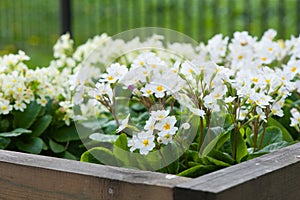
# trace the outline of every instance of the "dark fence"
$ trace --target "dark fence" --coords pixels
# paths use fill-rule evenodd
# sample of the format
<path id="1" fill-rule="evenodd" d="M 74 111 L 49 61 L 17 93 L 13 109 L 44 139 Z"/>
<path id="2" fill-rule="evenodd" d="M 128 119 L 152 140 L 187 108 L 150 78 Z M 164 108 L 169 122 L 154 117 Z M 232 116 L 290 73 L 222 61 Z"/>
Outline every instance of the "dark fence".
<path id="1" fill-rule="evenodd" d="M 278 32 L 278 38 L 288 38 L 292 35 L 298 35 L 300 32 L 300 0 L 249 0 L 245 1 L 237 0 L 91 0 L 87 1 L 77 0 L 13 0 L 0 0 L 0 54 L 14 51 L 21 48 L 32 54 L 33 59 L 38 60 L 38 59 L 45 60 L 45 54 L 50 55 L 52 46 L 61 32 L 70 29 L 77 44 L 82 43 L 92 36 L 105 32 L 111 35 L 130 29 L 147 26 L 164 27 L 179 31 L 184 33 L 198 41 L 205 41 L 217 33 L 222 33 L 225 35 L 231 35 L 235 31 L 248 30 L 251 34 L 259 36 L 268 28 L 275 28 Z M 70 1 L 70 13 L 67 13 L 68 1 Z M 62 23 L 62 17 L 67 20 Z"/>

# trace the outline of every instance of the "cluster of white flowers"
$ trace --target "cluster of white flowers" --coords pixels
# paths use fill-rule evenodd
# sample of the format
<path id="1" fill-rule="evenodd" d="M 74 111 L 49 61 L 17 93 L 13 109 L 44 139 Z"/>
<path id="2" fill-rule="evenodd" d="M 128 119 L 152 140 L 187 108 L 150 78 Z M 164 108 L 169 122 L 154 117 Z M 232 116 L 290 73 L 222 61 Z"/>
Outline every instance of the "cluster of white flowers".
<path id="1" fill-rule="evenodd" d="M 159 109 L 165 110 L 164 103 L 171 98 L 187 108 L 194 114 L 209 121 L 210 113 L 219 110 L 221 105 L 226 107 L 236 120 L 245 122 L 255 117 L 261 124 L 266 123 L 268 118 L 274 115 L 280 117 L 284 116 L 283 108 L 286 99 L 294 92 L 300 92 L 300 82 L 299 78 L 300 66 L 300 37 L 284 41 L 283 40 L 275 41 L 276 31 L 271 29 L 265 32 L 261 39 L 251 36 L 246 32 L 236 32 L 231 40 L 221 34 L 215 36 L 206 44 L 202 43 L 196 48 L 189 44 L 169 43 L 164 46 L 163 37 L 155 35 L 147 40 L 142 42 L 137 38 L 127 42 L 120 39 L 114 40 L 106 35 L 98 36 L 78 48 L 72 58 L 77 64 L 73 72 L 71 88 L 76 91 L 75 100 L 76 105 L 84 102 L 83 98 L 87 92 L 91 105 L 101 104 L 110 111 L 114 112 L 115 95 L 114 90 L 117 84 L 121 84 L 123 89 L 129 89 L 134 97 L 151 112 L 153 106 L 158 102 L 163 105 Z M 94 70 L 83 70 L 80 75 L 78 69 L 84 60 L 92 50 L 96 51 L 96 56 L 86 63 L 91 66 L 96 62 L 105 64 L 116 59 L 98 78 L 97 83 L 92 87 L 84 86 L 90 74 L 97 75 Z M 149 133 L 149 129 L 145 128 L 143 132 L 134 137 L 131 144 L 132 150 L 139 149 L 142 154 L 146 154 L 154 148 L 153 143 L 155 135 Z M 295 126 L 297 119 L 297 111 L 292 111 L 291 126 Z M 167 144 L 166 137 L 158 134 L 159 141 L 163 144 Z M 142 138 L 150 142 L 142 146 Z M 139 49 L 140 46 L 142 51 L 131 51 Z M 142 48 L 147 46 L 152 50 Z M 124 124 L 119 125 L 119 131 Z M 158 49 L 165 49 L 164 52 Z M 147 124 L 152 120 L 148 119 Z M 185 55 L 180 57 L 175 55 Z"/>
<path id="2" fill-rule="evenodd" d="M 150 116 L 150 118 L 146 121 L 146 125 L 144 127 L 145 130 L 133 135 L 132 139 L 128 142 L 128 146 L 131 147 L 130 150 L 132 152 L 138 149 L 141 155 L 146 155 L 156 147 L 155 140 L 156 139 L 157 144 L 164 144 L 166 145 L 171 142 L 173 137 L 178 129 L 175 125 L 177 121 L 175 117 L 176 116 L 169 116 L 169 111 L 167 110 L 159 110 L 155 111 L 151 111 Z"/>
<path id="3" fill-rule="evenodd" d="M 60 37 L 54 47 L 54 59 L 47 68 L 29 69 L 24 62 L 30 58 L 21 51 L 15 55 L 11 54 L 0 57 L 0 115 L 6 115 L 15 110 L 24 111 L 29 103 L 34 100 L 44 107 L 50 99 L 59 104 L 59 111 L 67 126 L 73 120 L 83 120 L 105 111 L 116 112 L 115 106 L 115 87 L 120 84 L 124 90 L 130 90 L 132 96 L 147 108 L 151 115 L 141 133 L 133 136 L 131 143 L 131 150 L 139 149 L 141 154 L 146 154 L 155 148 L 156 144 L 169 144 L 177 130 L 175 126 L 176 120 L 175 116 L 170 116 L 166 108 L 167 102 L 176 101 L 201 118 L 209 118 L 210 113 L 219 110 L 222 103 L 239 121 L 247 121 L 256 115 L 261 123 L 267 122 L 268 117 L 275 115 L 281 118 L 284 114 L 283 109 L 285 101 L 293 92 L 300 93 L 300 37 L 292 37 L 288 40 L 274 40 L 277 32 L 271 29 L 265 32 L 261 38 L 253 37 L 246 32 L 235 32 L 232 39 L 219 34 L 210 39 L 207 44 L 202 43 L 195 47 L 190 44 L 165 42 L 163 36 L 155 35 L 143 41 L 136 37 L 129 41 L 114 39 L 104 34 L 94 37 L 81 46 L 74 48 L 74 42 L 68 33 Z M 292 109 L 291 126 L 299 127 L 299 111 Z M 73 110 L 73 105 L 78 105 L 80 112 L 75 114 Z M 126 125 L 117 123 L 121 132 Z M 159 112 L 163 118 L 159 119 L 155 117 Z M 153 109 L 157 102 L 161 105 Z M 108 66 L 104 72 L 101 68 Z"/>
<path id="4" fill-rule="evenodd" d="M 66 84 L 68 77 L 61 75 L 58 69 L 53 67 L 30 69 L 29 70 L 28 66 L 23 62 L 30 59 L 23 51 L 19 51 L 19 53 L 14 55 L 14 54 L 5 55 L 0 58 L 0 114 L 6 115 L 15 110 L 23 111 L 31 101 L 35 101 L 42 106 L 46 106 L 49 100 L 55 100 L 56 102 L 61 98 L 65 98 L 71 95 L 66 91 L 69 91 L 68 87 L 70 87 Z M 66 104 L 61 104 L 61 108 L 60 110 L 64 115 L 64 108 L 72 106 Z M 70 122 L 69 117 L 64 118 L 67 124 Z"/>

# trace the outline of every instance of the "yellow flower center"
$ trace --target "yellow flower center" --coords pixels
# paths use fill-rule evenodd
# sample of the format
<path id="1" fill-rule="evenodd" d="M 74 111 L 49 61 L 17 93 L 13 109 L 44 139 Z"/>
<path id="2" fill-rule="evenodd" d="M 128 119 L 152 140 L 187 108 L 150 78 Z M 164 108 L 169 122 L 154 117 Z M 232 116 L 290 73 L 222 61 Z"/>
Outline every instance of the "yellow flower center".
<path id="1" fill-rule="evenodd" d="M 143 139 L 143 144 L 144 146 L 148 146 L 149 144 L 149 142 L 146 138 L 144 141 Z"/>
<path id="2" fill-rule="evenodd" d="M 167 123 L 163 126 L 164 130 L 170 130 L 170 125 L 171 124 Z"/>
<path id="3" fill-rule="evenodd" d="M 5 105 L 4 105 L 0 108 L 4 111 L 7 110 L 7 106 Z"/>
<path id="4" fill-rule="evenodd" d="M 266 57 L 262 57 L 261 59 L 262 61 L 266 61 L 268 59 Z"/>
<path id="5" fill-rule="evenodd" d="M 163 115 L 159 115 L 158 117 L 159 119 L 163 119 L 165 117 Z"/>
<path id="6" fill-rule="evenodd" d="M 296 71 L 296 67 L 292 67 L 291 71 L 294 72 Z"/>
<path id="7" fill-rule="evenodd" d="M 266 79 L 266 82 L 269 83 L 270 83 L 270 79 Z"/>
<path id="8" fill-rule="evenodd" d="M 153 67 L 154 69 L 158 67 L 156 65 L 152 65 L 152 69 Z"/>
<path id="9" fill-rule="evenodd" d="M 269 47 L 271 48 L 268 48 L 269 51 L 273 51 L 273 48 Z"/>
<path id="10" fill-rule="evenodd" d="M 243 59 L 243 55 L 239 55 L 238 58 L 238 60 L 242 60 Z"/>
<path id="11" fill-rule="evenodd" d="M 153 92 L 150 90 L 145 91 L 148 93 L 146 94 L 151 94 Z"/>
<path id="12" fill-rule="evenodd" d="M 145 62 L 141 61 L 140 60 L 139 65 L 143 66 L 145 64 L 143 63 Z"/>
<path id="13" fill-rule="evenodd" d="M 189 73 L 193 74 L 191 73 L 193 73 L 193 69 L 189 69 Z"/>
<path id="14" fill-rule="evenodd" d="M 167 139 L 169 139 L 171 135 L 170 134 L 166 134 L 165 137 Z"/>
<path id="15" fill-rule="evenodd" d="M 252 82 L 257 83 L 258 82 L 258 78 L 252 78 Z"/>
<path id="16" fill-rule="evenodd" d="M 108 76 L 108 80 L 110 81 L 114 79 L 112 76 Z"/>
<path id="17" fill-rule="evenodd" d="M 158 86 L 157 86 L 156 90 L 157 88 L 157 91 L 161 92 L 163 89 L 164 88 L 160 85 Z"/>
<path id="18" fill-rule="evenodd" d="M 216 99 L 222 96 L 220 95 L 222 94 L 217 93 L 214 97 Z"/>
<path id="19" fill-rule="evenodd" d="M 242 41 L 241 44 L 241 46 L 246 46 L 247 44 L 247 42 L 246 41 Z"/>

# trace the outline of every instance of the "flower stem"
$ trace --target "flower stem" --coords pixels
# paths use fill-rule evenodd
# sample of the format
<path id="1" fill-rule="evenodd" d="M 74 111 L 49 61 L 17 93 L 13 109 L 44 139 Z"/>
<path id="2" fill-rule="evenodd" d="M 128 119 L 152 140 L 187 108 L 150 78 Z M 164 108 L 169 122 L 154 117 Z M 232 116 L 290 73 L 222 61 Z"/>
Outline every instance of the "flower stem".
<path id="1" fill-rule="evenodd" d="M 199 135 L 200 139 L 199 144 L 199 150 L 201 147 L 203 142 L 204 136 L 204 124 L 203 117 L 200 117 L 200 126 Z"/>

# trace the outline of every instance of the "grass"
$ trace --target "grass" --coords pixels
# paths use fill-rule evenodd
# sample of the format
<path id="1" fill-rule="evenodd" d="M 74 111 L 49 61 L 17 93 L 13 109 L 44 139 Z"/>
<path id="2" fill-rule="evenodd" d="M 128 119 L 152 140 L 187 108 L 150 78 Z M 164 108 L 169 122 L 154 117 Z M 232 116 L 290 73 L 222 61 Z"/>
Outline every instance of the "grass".
<path id="1" fill-rule="evenodd" d="M 297 22 L 300 18 L 297 9 L 299 6 L 298 0 L 253 0 L 249 1 L 231 0 L 121 0 L 91 0 L 87 1 L 77 0 L 72 0 L 72 6 L 73 24 L 72 22 L 73 36 L 77 45 L 86 41 L 89 37 L 106 32 L 111 35 L 116 34 L 129 29 L 147 26 L 155 26 L 168 28 L 182 32 L 198 41 L 205 41 L 217 33 L 221 33 L 231 36 L 234 31 L 248 30 L 251 34 L 259 36 L 268 28 L 275 28 L 278 32 L 279 38 L 287 38 L 292 34 L 297 36 Z M 13 0 L 1 0 L 0 5 L 0 53 L 1 55 L 11 52 L 15 52 L 19 49 L 23 49 L 33 58 L 29 65 L 36 66 L 46 66 L 52 57 L 52 47 L 56 40 L 59 36 L 60 30 L 59 0 Z"/>

